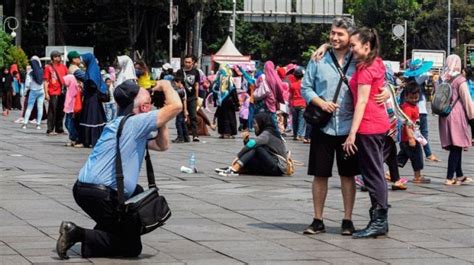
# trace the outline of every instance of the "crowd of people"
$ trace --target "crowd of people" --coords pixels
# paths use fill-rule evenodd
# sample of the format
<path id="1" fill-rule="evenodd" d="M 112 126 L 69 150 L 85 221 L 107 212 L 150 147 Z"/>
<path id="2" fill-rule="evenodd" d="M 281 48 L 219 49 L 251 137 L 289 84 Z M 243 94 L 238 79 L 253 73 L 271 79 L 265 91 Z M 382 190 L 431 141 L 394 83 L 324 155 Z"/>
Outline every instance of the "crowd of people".
<path id="1" fill-rule="evenodd" d="M 219 139 L 234 139 L 240 130 L 244 145 L 227 167 L 214 169 L 221 176 L 230 177 L 245 174 L 276 176 L 290 175 L 291 157 L 286 142 L 291 139 L 309 145 L 307 175 L 315 176 L 312 185 L 314 217 L 304 234 L 324 233 L 323 211 L 335 159 L 340 177 L 345 216 L 341 224 L 341 234 L 359 238 L 376 237 L 388 233 L 388 181 L 393 190 L 406 190 L 408 179 L 400 176 L 399 169 L 410 160 L 413 171 L 412 184 L 430 184 L 430 179 L 422 175 L 424 161 L 441 162 L 431 150 L 428 132 L 427 86 L 434 82 L 435 87 L 447 86 L 450 90 L 449 113 L 439 116 L 439 132 L 442 148 L 449 151 L 448 166 L 445 185 L 460 185 L 473 181 L 462 171 L 462 153 L 473 144 L 474 112 L 474 77 L 471 69 L 463 69 L 458 55 L 448 55 L 444 68 L 438 74 L 430 72 L 433 62 L 412 59 L 404 73 L 393 73 L 379 55 L 380 45 L 377 31 L 369 28 L 355 28 L 350 19 L 336 17 L 329 33 L 329 43 L 323 45 L 315 52 L 305 68 L 292 62 L 284 66 L 277 66 L 271 61 L 266 61 L 261 71 L 245 65 L 221 65 L 216 73 L 207 76 L 199 68 L 194 55 L 185 55 L 182 69 L 173 69 L 169 63 L 163 64 L 161 75 L 154 81 L 147 65 L 142 61 L 133 62 L 127 55 L 118 56 L 113 65 L 101 70 L 94 54 L 72 51 L 67 54 L 68 68 L 62 61 L 62 54 L 56 51 L 51 52 L 51 62 L 43 66 L 37 55 L 32 57 L 24 74 L 15 64 L 2 70 L 0 86 L 2 97 L 3 115 L 8 116 L 13 108 L 21 110 L 21 128 L 27 130 L 32 122 L 41 131 L 43 121 L 47 119 L 47 135 L 65 134 L 63 123 L 69 136 L 68 146 L 93 148 L 74 187 L 74 199 L 98 224 L 94 230 L 83 229 L 70 222 L 62 222 L 57 248 L 60 258 L 67 258 L 67 250 L 77 242 L 82 242 L 82 256 L 87 257 L 119 255 L 135 256 L 141 253 L 140 235 L 135 232 L 123 233 L 123 227 L 112 219 L 114 208 L 105 202 L 95 206 L 97 198 L 115 198 L 116 183 L 112 161 L 116 150 L 129 154 L 130 163 L 123 168 L 132 178 L 125 181 L 125 193 L 129 197 L 142 191 L 137 183 L 146 145 L 151 149 L 162 151 L 167 149 L 169 136 L 166 123 L 174 118 L 178 137 L 172 143 L 200 142 L 200 136 L 209 136 L 208 128 L 217 131 Z M 369 211 L 370 220 L 366 228 L 356 231 L 351 219 L 357 186 L 369 193 L 371 204 Z M 304 115 L 311 107 L 330 114 L 330 119 L 324 124 L 310 122 Z M 128 114 L 135 114 L 128 122 L 123 134 L 126 139 L 118 149 L 115 138 L 120 120 Z M 149 141 L 148 134 L 156 130 L 160 131 L 155 139 Z M 152 110 L 153 105 L 160 111 Z"/>

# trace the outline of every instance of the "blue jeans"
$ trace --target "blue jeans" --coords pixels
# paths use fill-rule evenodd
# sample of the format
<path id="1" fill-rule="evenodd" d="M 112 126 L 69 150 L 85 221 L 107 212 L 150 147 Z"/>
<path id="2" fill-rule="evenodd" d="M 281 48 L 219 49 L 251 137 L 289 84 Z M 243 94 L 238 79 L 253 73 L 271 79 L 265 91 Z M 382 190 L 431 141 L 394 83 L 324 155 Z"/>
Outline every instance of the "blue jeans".
<path id="1" fill-rule="evenodd" d="M 43 106 L 45 95 L 44 96 L 44 91 L 45 90 L 42 89 L 38 90 L 30 90 L 28 98 L 28 103 L 24 118 L 24 122 L 25 126 L 28 123 L 32 110 L 34 106 L 33 106 L 36 100 L 37 108 L 37 117 L 36 122 L 37 120 L 37 125 L 40 125 L 43 114 Z"/>
<path id="2" fill-rule="evenodd" d="M 294 107 L 292 110 L 293 133 L 294 138 L 299 137 L 303 137 L 305 136 L 306 126 L 305 119 L 304 121 L 303 114 L 306 108 L 298 107 Z"/>
<path id="3" fill-rule="evenodd" d="M 186 125 L 184 112 L 182 110 L 176 117 L 175 126 L 176 124 L 178 138 L 183 140 L 187 138 L 188 137 L 188 133 Z"/>
<path id="4" fill-rule="evenodd" d="M 106 116 L 107 122 L 108 122 L 116 118 L 117 111 L 117 107 L 115 103 L 105 103 L 103 104 Z"/>
<path id="5" fill-rule="evenodd" d="M 253 131 L 253 120 L 255 109 L 255 105 L 252 103 L 250 103 L 249 106 L 248 122 L 248 126 L 249 130 Z"/>
<path id="6" fill-rule="evenodd" d="M 77 142 L 79 137 L 78 131 L 76 126 L 74 116 L 73 118 L 73 113 L 67 113 L 66 115 L 65 124 L 67 131 L 68 129 L 69 135 L 69 139 L 74 142 Z"/>
<path id="7" fill-rule="evenodd" d="M 428 138 L 429 134 L 428 123 L 428 114 L 421 114 L 420 112 L 420 131 L 423 136 L 427 141 L 427 144 L 423 147 L 426 158 L 432 155 Z"/>

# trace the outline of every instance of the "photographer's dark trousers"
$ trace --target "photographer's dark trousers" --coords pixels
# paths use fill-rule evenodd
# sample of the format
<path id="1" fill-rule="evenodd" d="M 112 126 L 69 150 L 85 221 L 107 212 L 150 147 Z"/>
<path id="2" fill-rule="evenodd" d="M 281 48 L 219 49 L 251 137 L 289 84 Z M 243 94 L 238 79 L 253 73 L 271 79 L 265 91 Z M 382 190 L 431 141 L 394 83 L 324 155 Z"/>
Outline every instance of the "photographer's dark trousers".
<path id="1" fill-rule="evenodd" d="M 63 133 L 64 131 L 63 126 L 64 110 L 63 112 L 65 97 L 65 95 L 61 94 L 62 95 L 50 96 L 48 111 L 47 129 L 47 133 L 54 132 L 59 133 Z"/>
<path id="2" fill-rule="evenodd" d="M 98 257 L 112 257 L 116 256 L 127 257 L 135 257 L 141 254 L 142 248 L 139 230 L 137 228 L 137 224 L 132 222 L 119 222 L 119 213 L 117 209 L 118 204 L 116 191 L 106 186 L 76 182 L 73 188 L 73 193 L 76 203 L 97 223 L 94 229 L 85 229 L 85 237 L 82 243 L 81 254 L 83 258 Z M 138 185 L 133 195 L 143 192 L 143 188 Z"/>
<path id="3" fill-rule="evenodd" d="M 192 133 L 193 137 L 198 137 L 197 126 L 198 121 L 197 120 L 197 99 L 187 100 L 187 108 L 189 115 L 189 117 L 191 124 Z"/>

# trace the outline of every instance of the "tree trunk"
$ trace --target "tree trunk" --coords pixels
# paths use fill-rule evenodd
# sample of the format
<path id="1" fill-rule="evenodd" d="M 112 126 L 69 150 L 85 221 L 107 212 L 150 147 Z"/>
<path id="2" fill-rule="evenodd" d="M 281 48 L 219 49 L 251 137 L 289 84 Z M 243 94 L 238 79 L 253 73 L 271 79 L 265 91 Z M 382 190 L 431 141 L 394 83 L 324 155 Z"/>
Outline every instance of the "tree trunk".
<path id="1" fill-rule="evenodd" d="M 54 6 L 55 8 L 54 0 L 49 0 L 49 5 L 48 10 L 49 8 L 48 15 L 48 45 L 50 46 L 54 46 L 55 44 L 55 19 Z"/>

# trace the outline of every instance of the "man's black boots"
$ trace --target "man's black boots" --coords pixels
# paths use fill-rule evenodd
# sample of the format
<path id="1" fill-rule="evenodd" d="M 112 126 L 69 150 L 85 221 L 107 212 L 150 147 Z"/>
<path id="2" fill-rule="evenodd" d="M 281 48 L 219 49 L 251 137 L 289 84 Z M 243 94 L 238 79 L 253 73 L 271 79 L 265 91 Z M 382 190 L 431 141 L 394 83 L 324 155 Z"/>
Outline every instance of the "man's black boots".
<path id="1" fill-rule="evenodd" d="M 353 234 L 353 238 L 355 239 L 366 238 L 381 236 L 386 235 L 388 232 L 388 226 L 387 213 L 388 215 L 387 209 L 378 209 L 372 210 L 372 209 L 369 211 L 371 215 L 371 220 L 366 228 L 357 232 Z"/>

